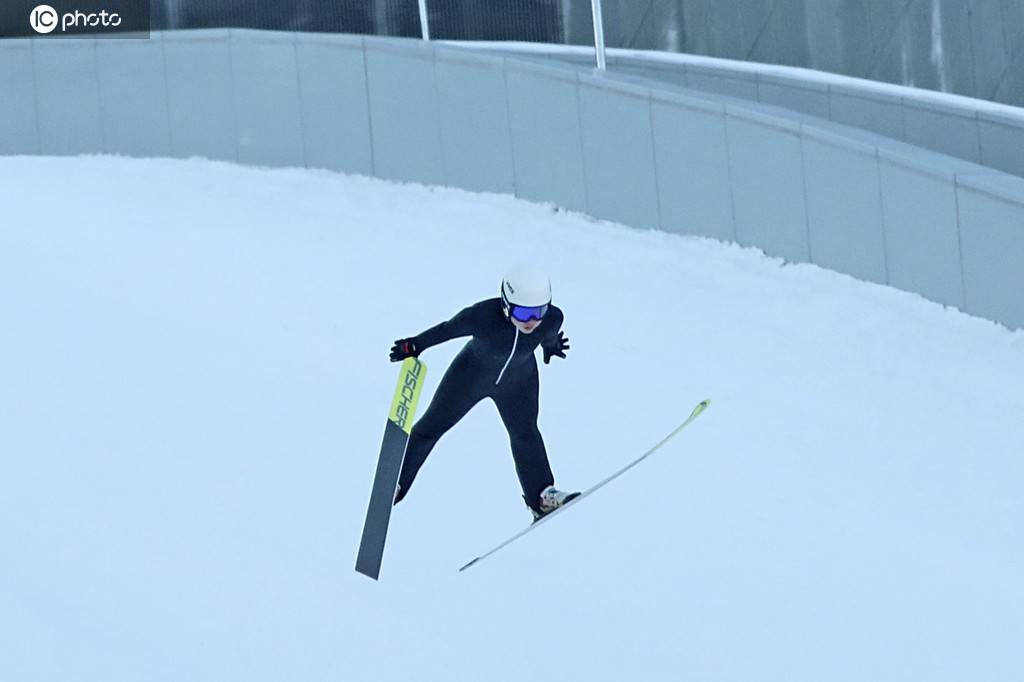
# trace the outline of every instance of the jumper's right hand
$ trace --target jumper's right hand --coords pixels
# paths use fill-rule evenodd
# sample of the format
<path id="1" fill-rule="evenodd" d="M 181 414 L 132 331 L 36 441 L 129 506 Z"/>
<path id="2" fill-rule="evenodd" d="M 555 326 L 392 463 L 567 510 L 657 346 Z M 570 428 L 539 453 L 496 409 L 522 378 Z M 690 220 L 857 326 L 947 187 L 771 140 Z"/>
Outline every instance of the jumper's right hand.
<path id="1" fill-rule="evenodd" d="M 543 358 L 544 364 L 549 364 L 552 357 L 566 358 L 565 351 L 570 348 L 568 340 L 563 331 L 559 331 L 557 336 L 551 339 L 546 343 L 542 343 Z"/>
<path id="2" fill-rule="evenodd" d="M 421 351 L 416 342 L 415 337 L 395 340 L 390 352 L 390 360 L 393 362 L 401 361 L 409 357 L 418 357 Z"/>

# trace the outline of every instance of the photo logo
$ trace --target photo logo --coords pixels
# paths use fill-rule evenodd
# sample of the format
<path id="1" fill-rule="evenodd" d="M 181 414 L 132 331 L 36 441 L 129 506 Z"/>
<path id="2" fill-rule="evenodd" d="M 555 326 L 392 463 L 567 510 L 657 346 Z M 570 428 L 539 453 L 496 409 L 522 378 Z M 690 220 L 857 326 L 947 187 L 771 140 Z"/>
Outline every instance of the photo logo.
<path id="1" fill-rule="evenodd" d="M 32 27 L 37 33 L 44 34 L 52 32 L 57 26 L 59 22 L 59 16 L 55 9 L 48 5 L 39 5 L 33 9 L 30 15 L 30 23 Z"/>
<path id="2" fill-rule="evenodd" d="M 60 33 L 69 34 L 76 34 L 118 29 L 122 23 L 122 18 L 118 13 L 105 10 L 97 12 L 83 12 L 78 10 L 60 13 L 51 6 L 47 5 L 39 5 L 30 13 L 30 24 L 37 33 L 48 34 L 58 28 Z"/>

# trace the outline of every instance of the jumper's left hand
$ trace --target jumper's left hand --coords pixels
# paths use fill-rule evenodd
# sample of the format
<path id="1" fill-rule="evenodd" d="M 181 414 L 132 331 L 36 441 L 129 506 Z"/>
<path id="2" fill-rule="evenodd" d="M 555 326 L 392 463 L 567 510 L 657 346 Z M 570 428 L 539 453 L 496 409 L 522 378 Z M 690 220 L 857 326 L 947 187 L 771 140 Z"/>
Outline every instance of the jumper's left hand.
<path id="1" fill-rule="evenodd" d="M 567 337 L 565 337 L 564 332 L 559 331 L 558 335 L 552 339 L 550 343 L 542 344 L 543 356 L 543 360 L 545 364 L 549 364 L 551 357 L 555 356 L 566 359 L 565 351 L 570 348 Z"/>
<path id="2" fill-rule="evenodd" d="M 398 362 L 410 357 L 417 358 L 422 349 L 420 349 L 415 337 L 410 338 L 400 339 L 396 340 L 390 351 L 390 358 L 391 362 Z"/>

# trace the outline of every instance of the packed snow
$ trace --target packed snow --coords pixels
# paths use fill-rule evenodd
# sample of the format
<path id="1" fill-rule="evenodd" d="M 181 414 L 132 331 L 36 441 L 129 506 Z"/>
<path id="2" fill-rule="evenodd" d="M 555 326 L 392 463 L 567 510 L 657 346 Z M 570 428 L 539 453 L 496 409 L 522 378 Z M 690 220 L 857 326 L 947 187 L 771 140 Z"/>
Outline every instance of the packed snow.
<path id="1" fill-rule="evenodd" d="M 1024 430 L 1024 335 L 903 292 L 712 240 L 631 229 L 509 197 L 394 183 L 321 171 L 256 169 L 199 160 L 0 157 L 0 538 L 0 679 L 13 681 L 354 680 L 477 680 L 954 681 L 1018 682 L 1024 675 Z M 504 431 L 493 404 L 486 400 L 439 442 L 407 500 L 395 510 L 379 583 L 352 570 L 397 368 L 386 359 L 392 340 L 417 333 L 496 291 L 504 267 L 522 260 L 548 267 L 571 345 L 567 359 L 541 366 L 541 426 L 560 488 L 586 488 L 655 444 L 707 397 L 713 406 L 660 452 L 573 509 L 463 574 L 456 568 L 528 524 Z M 421 413 L 461 340 L 425 351 L 429 373 Z"/>

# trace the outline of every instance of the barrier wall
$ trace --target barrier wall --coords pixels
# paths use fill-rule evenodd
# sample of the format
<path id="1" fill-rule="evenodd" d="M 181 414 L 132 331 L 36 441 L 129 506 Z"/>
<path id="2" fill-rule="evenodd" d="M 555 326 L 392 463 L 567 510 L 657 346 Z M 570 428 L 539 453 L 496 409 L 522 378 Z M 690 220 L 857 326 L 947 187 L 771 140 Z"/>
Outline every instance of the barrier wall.
<path id="1" fill-rule="evenodd" d="M 271 166 L 313 166 L 386 178 L 512 193 L 634 226 L 736 241 L 794 262 L 812 262 L 871 281 L 890 284 L 1020 329 L 1024 322 L 1024 179 L 859 130 L 755 103 L 738 103 L 613 75 L 582 74 L 573 69 L 412 40 L 225 30 L 155 34 L 150 41 L 52 40 L 0 41 L 0 154 L 109 153 L 206 157 Z"/>
<path id="2" fill-rule="evenodd" d="M 1024 177 L 1024 108 L 852 78 L 831 76 L 800 69 L 672 54 L 618 50 L 607 52 L 608 70 L 682 87 L 784 108 L 865 130 Z M 524 58 L 561 62 L 590 70 L 594 63 L 593 49 L 502 43 L 464 43 L 465 46 L 495 51 Z"/>

